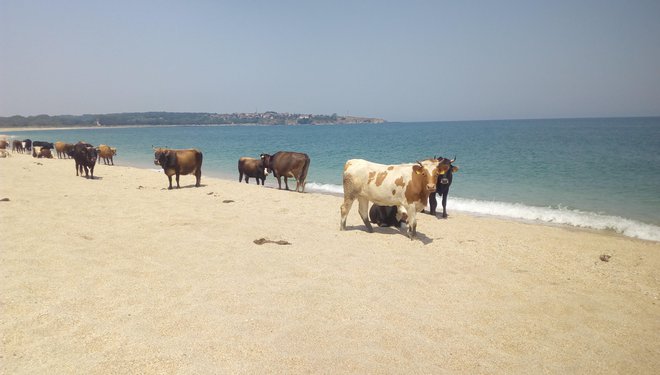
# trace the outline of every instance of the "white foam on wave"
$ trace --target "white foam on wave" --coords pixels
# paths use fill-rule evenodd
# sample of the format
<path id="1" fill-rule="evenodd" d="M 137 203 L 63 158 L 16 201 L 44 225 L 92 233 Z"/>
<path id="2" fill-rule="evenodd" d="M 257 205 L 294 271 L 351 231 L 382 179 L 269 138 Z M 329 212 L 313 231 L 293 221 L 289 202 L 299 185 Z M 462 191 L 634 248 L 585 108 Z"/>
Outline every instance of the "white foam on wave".
<path id="1" fill-rule="evenodd" d="M 343 187 L 339 185 L 329 184 L 323 184 L 314 182 L 306 183 L 305 188 L 306 191 L 330 194 L 343 194 Z"/>
<path id="2" fill-rule="evenodd" d="M 501 216 L 519 219 L 574 226 L 576 227 L 603 230 L 610 230 L 631 237 L 647 240 L 660 241 L 660 227 L 621 217 L 601 214 L 562 207 L 540 207 L 530 206 L 518 203 L 511 203 L 450 197 L 450 204 L 451 210 L 480 214 Z"/>
<path id="3" fill-rule="evenodd" d="M 457 211 L 476 214 L 497 216 L 517 219 L 572 226 L 582 228 L 601 230 L 609 230 L 630 237 L 654 241 L 660 241 L 660 227 L 627 218 L 596 213 L 563 207 L 543 207 L 529 206 L 524 204 L 461 198 L 450 196 L 448 204 L 450 211 Z M 310 182 L 306 184 L 306 191 L 330 194 L 343 194 L 343 187 L 339 185 Z"/>

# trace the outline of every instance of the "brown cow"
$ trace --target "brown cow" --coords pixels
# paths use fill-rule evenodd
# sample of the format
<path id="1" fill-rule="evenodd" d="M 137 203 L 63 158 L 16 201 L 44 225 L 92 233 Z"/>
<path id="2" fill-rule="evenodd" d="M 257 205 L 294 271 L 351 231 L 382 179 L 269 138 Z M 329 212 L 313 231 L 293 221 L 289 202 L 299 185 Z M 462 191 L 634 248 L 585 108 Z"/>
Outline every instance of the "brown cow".
<path id="1" fill-rule="evenodd" d="M 59 141 L 55 142 L 54 146 L 57 154 L 58 159 L 63 158 L 69 158 L 70 156 L 68 155 L 71 150 L 73 150 L 74 146 L 73 144 L 72 144 Z"/>
<path id="2" fill-rule="evenodd" d="M 39 149 L 36 154 L 36 157 L 39 158 L 47 158 L 51 159 L 54 157 L 53 156 L 50 149 L 46 147 L 33 146 L 33 150 Z"/>
<path id="3" fill-rule="evenodd" d="M 241 182 L 244 175 L 245 175 L 245 182 L 249 184 L 249 178 L 251 177 L 255 178 L 258 186 L 260 180 L 263 187 L 265 179 L 268 173 L 264 165 L 264 161 L 260 159 L 256 159 L 248 157 L 241 157 L 238 162 L 239 182 Z"/>
<path id="4" fill-rule="evenodd" d="M 23 142 L 18 140 L 14 140 L 13 142 L 12 140 L 12 152 L 24 153 L 25 149 L 23 145 Z"/>
<path id="5" fill-rule="evenodd" d="M 3 139 L 1 140 L 0 141 L 0 149 L 5 150 L 8 146 L 9 145 L 7 141 Z"/>
<path id="6" fill-rule="evenodd" d="M 179 181 L 179 176 L 181 175 L 194 174 L 196 178 L 196 187 L 200 187 L 201 177 L 201 169 L 203 158 L 202 152 L 195 149 L 178 150 L 159 148 L 154 148 L 155 152 L 154 160 L 154 164 L 162 167 L 169 180 L 169 185 L 168 189 L 172 189 L 172 176 L 176 175 L 177 188 L 180 188 Z"/>
<path id="7" fill-rule="evenodd" d="M 280 151 L 272 155 L 266 154 L 261 154 L 261 158 L 268 172 L 272 172 L 274 177 L 276 177 L 278 182 L 278 188 L 281 189 L 281 177 L 284 177 L 286 190 L 289 190 L 288 185 L 288 177 L 295 178 L 297 183 L 295 190 L 302 193 L 304 192 L 310 160 L 309 156 L 305 153 Z"/>
<path id="8" fill-rule="evenodd" d="M 411 241 L 416 235 L 416 212 L 422 211 L 426 205 L 430 194 L 436 190 L 437 177 L 446 173 L 449 168 L 449 159 L 430 159 L 412 164 L 388 165 L 379 164 L 360 159 L 353 159 L 346 162 L 343 176 L 344 202 L 340 208 L 341 213 L 340 230 L 345 230 L 347 217 L 354 200 L 358 200 L 359 206 L 358 211 L 369 233 L 373 231 L 371 224 L 367 215 L 370 201 L 382 206 L 397 206 L 396 220 L 402 220 L 403 214 L 407 214 L 407 231 Z"/>
<path id="9" fill-rule="evenodd" d="M 108 165 L 110 161 L 111 165 L 114 165 L 113 158 L 114 155 L 116 155 L 116 148 L 113 148 L 102 144 L 97 147 L 99 157 L 98 161 L 100 165 L 101 159 L 102 158 L 104 162 L 104 164 Z"/>

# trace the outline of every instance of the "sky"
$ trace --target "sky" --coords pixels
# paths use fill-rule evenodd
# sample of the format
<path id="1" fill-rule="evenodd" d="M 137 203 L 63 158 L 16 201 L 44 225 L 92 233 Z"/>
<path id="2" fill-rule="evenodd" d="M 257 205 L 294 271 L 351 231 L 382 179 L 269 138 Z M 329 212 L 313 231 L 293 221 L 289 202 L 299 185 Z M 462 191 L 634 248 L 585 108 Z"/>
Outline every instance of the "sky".
<path id="1" fill-rule="evenodd" d="M 379 117 L 391 121 L 424 121 L 578 117 L 643 116 L 660 115 L 660 1 L 580 1 L 384 1 L 158 1 L 122 0 L 104 1 L 0 0 L 0 116 L 49 114 L 54 115 L 157 111 L 222 113 L 266 111 Z"/>

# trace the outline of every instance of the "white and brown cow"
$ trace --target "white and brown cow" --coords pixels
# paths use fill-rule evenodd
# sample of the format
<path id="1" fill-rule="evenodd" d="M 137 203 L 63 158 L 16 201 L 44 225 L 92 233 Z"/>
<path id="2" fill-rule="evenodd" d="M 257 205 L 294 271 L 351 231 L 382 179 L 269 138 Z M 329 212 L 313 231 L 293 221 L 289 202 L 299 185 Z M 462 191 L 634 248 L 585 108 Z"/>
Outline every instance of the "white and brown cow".
<path id="1" fill-rule="evenodd" d="M 420 212 L 425 208 L 429 195 L 436 191 L 436 182 L 439 175 L 444 175 L 449 168 L 449 160 L 443 159 L 430 159 L 411 164 L 391 165 L 383 165 L 360 159 L 351 159 L 346 162 L 343 176 L 344 202 L 341 206 L 341 215 L 340 230 L 345 230 L 347 217 L 354 200 L 358 200 L 359 206 L 358 211 L 369 233 L 373 231 L 368 215 L 369 201 L 382 206 L 398 206 L 397 221 L 407 214 L 407 229 L 408 235 L 412 240 L 416 234 L 416 212 Z"/>

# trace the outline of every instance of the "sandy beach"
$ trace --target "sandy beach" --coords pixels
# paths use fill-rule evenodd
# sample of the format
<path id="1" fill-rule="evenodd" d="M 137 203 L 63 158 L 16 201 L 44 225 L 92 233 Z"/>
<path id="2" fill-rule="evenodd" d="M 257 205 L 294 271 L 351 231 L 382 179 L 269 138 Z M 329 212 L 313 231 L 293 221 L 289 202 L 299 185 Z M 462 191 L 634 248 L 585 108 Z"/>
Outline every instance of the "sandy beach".
<path id="1" fill-rule="evenodd" d="M 0 200 L 1 257 L 0 318 L 0 374 L 105 374 L 236 373 L 481 374 L 542 373 L 565 374 L 652 374 L 660 370 L 660 244 L 606 233 L 540 225 L 453 213 L 445 220 L 418 214 L 418 240 L 412 241 L 395 228 L 378 228 L 367 234 L 354 206 L 348 218 L 348 231 L 339 232 L 339 196 L 279 191 L 273 188 L 202 177 L 202 187 L 195 189 L 193 176 L 181 176 L 182 189 L 168 190 L 164 174 L 130 167 L 97 165 L 94 180 L 76 177 L 73 160 L 39 159 L 17 154 L 0 161 Z M 290 244 L 254 243 L 261 238 Z M 600 255 L 612 256 L 606 263 Z"/>

